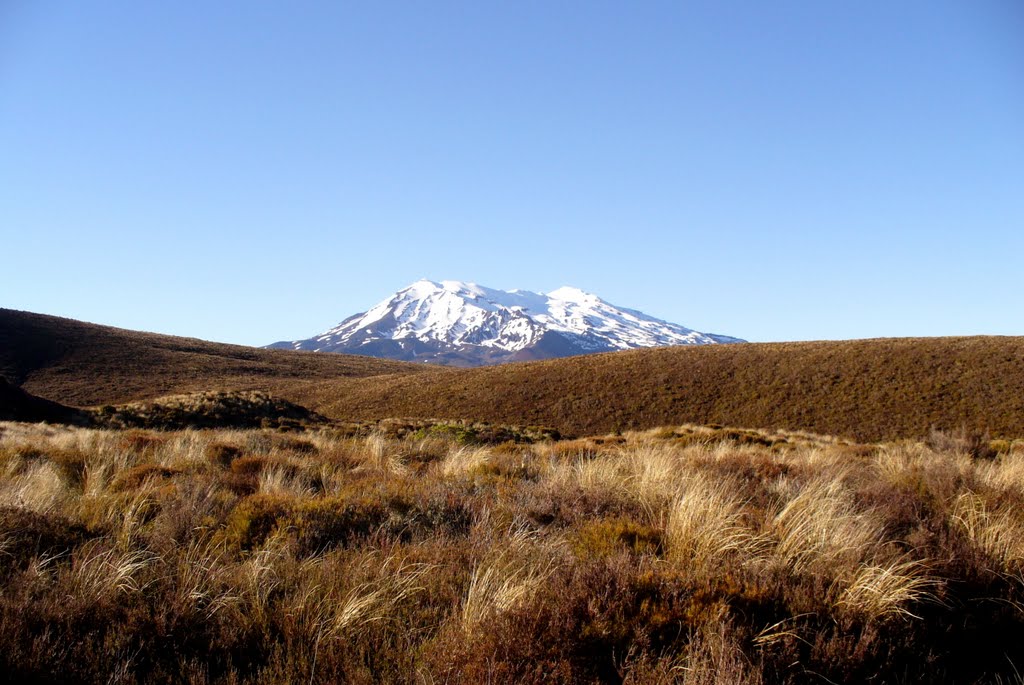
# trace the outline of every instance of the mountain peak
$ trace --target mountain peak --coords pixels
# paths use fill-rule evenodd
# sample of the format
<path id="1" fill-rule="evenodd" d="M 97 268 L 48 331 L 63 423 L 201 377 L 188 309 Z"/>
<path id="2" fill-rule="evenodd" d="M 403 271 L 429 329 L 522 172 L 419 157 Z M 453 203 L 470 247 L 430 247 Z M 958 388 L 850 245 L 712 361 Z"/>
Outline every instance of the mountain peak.
<path id="1" fill-rule="evenodd" d="M 408 293 L 416 297 L 424 297 L 438 293 L 451 293 L 477 297 L 486 295 L 490 289 L 483 287 L 471 282 L 452 280 L 435 281 L 423 278 L 400 290 L 396 294 Z"/>
<path id="2" fill-rule="evenodd" d="M 576 302 L 581 302 L 595 300 L 601 300 L 595 295 L 571 286 L 563 286 L 546 294 L 548 297 L 554 299 Z"/>
<path id="3" fill-rule="evenodd" d="M 353 315 L 322 335 L 306 340 L 276 343 L 272 347 L 301 350 L 328 351 L 468 366 L 656 346 L 742 342 L 735 338 L 702 333 L 609 304 L 597 296 L 567 285 L 545 294 L 522 290 L 500 291 L 469 282 L 448 280 L 438 282 L 422 278 L 361 314 Z"/>

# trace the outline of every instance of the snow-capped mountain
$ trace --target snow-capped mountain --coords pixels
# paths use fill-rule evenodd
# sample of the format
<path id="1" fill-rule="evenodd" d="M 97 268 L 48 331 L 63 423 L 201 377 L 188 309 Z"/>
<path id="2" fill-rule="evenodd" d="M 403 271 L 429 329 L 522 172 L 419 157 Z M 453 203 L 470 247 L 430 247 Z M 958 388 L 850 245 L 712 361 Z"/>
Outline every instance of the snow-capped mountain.
<path id="1" fill-rule="evenodd" d="M 612 305 L 596 296 L 568 286 L 543 294 L 523 290 L 501 291 L 465 282 L 421 280 L 401 290 L 364 313 L 354 315 L 323 334 L 310 339 L 275 343 L 268 347 L 288 349 L 336 352 L 464 366 L 471 366 L 646 347 L 744 342 L 734 337 L 702 333 L 631 310 Z"/>

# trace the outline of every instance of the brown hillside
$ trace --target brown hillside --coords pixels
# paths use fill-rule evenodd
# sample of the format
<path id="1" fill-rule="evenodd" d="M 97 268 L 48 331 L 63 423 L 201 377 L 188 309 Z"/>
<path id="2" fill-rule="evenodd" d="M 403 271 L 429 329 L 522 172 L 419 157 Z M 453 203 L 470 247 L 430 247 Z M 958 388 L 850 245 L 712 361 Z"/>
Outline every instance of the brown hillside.
<path id="1" fill-rule="evenodd" d="M 89 425 L 91 421 L 87 412 L 34 396 L 20 388 L 12 385 L 2 376 L 0 376 L 0 420 L 8 421 L 62 423 L 85 425 Z"/>
<path id="2" fill-rule="evenodd" d="M 990 430 L 994 437 L 1024 437 L 1024 337 L 923 338 L 659 348 L 472 369 L 437 368 L 366 357 L 259 349 L 117 329 L 47 316 L 0 309 L 0 374 L 35 395 L 78 406 L 122 403 L 187 392 L 262 390 L 305 406 L 329 417 L 349 421 L 373 421 L 391 417 L 462 419 L 499 424 L 546 426 L 575 435 L 688 423 L 802 430 L 873 440 L 923 435 L 930 426 Z"/>
<path id="3" fill-rule="evenodd" d="M 288 381 L 354 377 L 421 371 L 418 365 L 366 357 L 269 350 L 112 328 L 68 319 L 0 308 L 0 375 L 30 392 L 62 403 L 82 406 L 120 403 L 176 393 L 216 389 L 245 390 L 271 390 Z"/>
<path id="4" fill-rule="evenodd" d="M 797 429 L 874 440 L 923 435 L 930 426 L 988 429 L 995 436 L 1024 436 L 1024 337 L 960 337 L 680 347 L 640 350 L 494 367 L 372 379 L 348 379 L 296 387 L 289 398 L 332 417 L 369 421 L 387 416 L 458 417 L 499 423 L 547 425 L 569 434 L 594 434 L 620 429 L 637 429 L 683 423 L 736 425 L 759 428 Z"/>

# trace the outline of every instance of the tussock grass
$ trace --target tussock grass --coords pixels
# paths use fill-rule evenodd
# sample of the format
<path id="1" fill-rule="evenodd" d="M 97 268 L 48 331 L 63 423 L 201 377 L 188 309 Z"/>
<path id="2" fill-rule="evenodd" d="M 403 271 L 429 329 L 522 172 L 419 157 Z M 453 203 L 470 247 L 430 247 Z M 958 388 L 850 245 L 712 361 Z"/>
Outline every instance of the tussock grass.
<path id="1" fill-rule="evenodd" d="M 973 544 L 995 561 L 999 568 L 1008 572 L 1019 571 L 1024 565 L 1024 517 L 1020 511 L 1004 506 L 993 508 L 986 504 L 985 497 L 967 490 L 957 495 L 951 513 L 951 521 L 954 526 L 962 531 Z"/>
<path id="2" fill-rule="evenodd" d="M 954 440 L 859 446 L 823 436 L 692 426 L 554 442 L 473 444 L 448 436 L 373 431 L 361 437 L 331 427 L 299 434 L 274 430 L 107 430 L 0 424 L 0 671 L 26 682 L 363 683 L 767 683 L 896 681 L 983 682 L 1016 677 L 1007 655 L 1024 640 L 1024 496 L 1020 455 L 1006 449 L 993 459 L 973 457 Z"/>
<path id="3" fill-rule="evenodd" d="M 907 608 L 934 599 L 933 590 L 937 584 L 936 580 L 928 576 L 926 564 L 917 559 L 880 565 L 863 565 L 858 568 L 852 581 L 836 600 L 835 605 L 869 621 L 878 621 L 894 617 L 920 619 Z"/>
<path id="4" fill-rule="evenodd" d="M 686 659 L 682 664 L 683 676 L 675 681 L 703 685 L 761 685 L 764 681 L 762 674 L 751 662 L 737 636 L 734 628 L 729 622 L 721 621 L 700 631 L 691 644 Z"/>
<path id="5" fill-rule="evenodd" d="M 491 556 L 475 567 L 472 571 L 461 614 L 461 628 L 468 633 L 475 632 L 496 614 L 508 611 L 529 601 L 535 596 L 540 587 L 552 574 L 554 562 L 553 558 L 537 559 L 538 551 L 532 545 L 535 535 L 525 527 L 517 527 L 509 531 L 506 539 Z"/>
<path id="6" fill-rule="evenodd" d="M 391 474 L 402 475 L 406 470 L 406 466 L 403 461 L 401 455 L 396 449 L 394 443 L 378 433 L 374 433 L 365 439 L 361 453 L 357 458 L 362 458 L 362 468 L 384 474 Z"/>
<path id="7" fill-rule="evenodd" d="M 297 498 L 313 495 L 313 490 L 308 481 L 301 472 L 293 473 L 291 469 L 281 466 L 271 466 L 260 471 L 257 484 L 257 492 L 273 495 Z"/>
<path id="8" fill-rule="evenodd" d="M 851 492 L 841 484 L 842 474 L 811 480 L 775 515 L 771 530 L 778 539 L 774 552 L 779 563 L 796 573 L 815 571 L 831 574 L 845 567 L 853 566 L 870 557 L 872 552 L 882 543 L 882 524 L 871 512 L 861 511 L 855 505 Z"/>
<path id="9" fill-rule="evenodd" d="M 237 605 L 242 599 L 232 586 L 229 579 L 233 574 L 232 564 L 226 563 L 227 548 L 223 542 L 204 539 L 191 541 L 185 548 L 162 560 L 167 568 L 168 573 L 173 574 L 175 592 L 173 602 L 189 614 L 197 614 L 208 620 L 221 611 L 227 610 Z"/>
<path id="10" fill-rule="evenodd" d="M 491 459 L 492 451 L 486 448 L 458 446 L 450 449 L 443 459 L 441 466 L 441 472 L 448 477 L 469 474 L 485 466 Z"/>
<path id="11" fill-rule="evenodd" d="M 346 571 L 347 576 L 360 580 L 351 584 L 332 574 L 338 569 L 334 559 L 313 559 L 303 565 L 301 583 L 288 610 L 292 618 L 299 617 L 307 624 L 316 642 L 349 638 L 353 632 L 370 624 L 393 622 L 398 618 L 397 606 L 423 591 L 423 587 L 418 584 L 422 576 L 431 570 L 430 565 L 408 562 L 393 555 L 382 556 L 374 551 L 361 555 Z"/>
<path id="12" fill-rule="evenodd" d="M 7 480 L 0 489 L 0 505 L 9 506 L 44 513 L 58 509 L 60 504 L 70 496 L 68 486 L 58 466 L 48 461 L 39 461 L 22 464 L 18 473 Z"/>
<path id="13" fill-rule="evenodd" d="M 759 556 L 765 545 L 752 530 L 743 525 L 742 502 L 737 499 L 735 485 L 727 480 L 712 481 L 710 474 L 698 473 L 686 481 L 680 489 L 677 500 L 670 507 L 665 533 L 669 559 L 687 568 L 693 574 L 716 574 L 731 557 L 740 565 Z"/>
<path id="14" fill-rule="evenodd" d="M 115 548 L 111 549 L 106 548 L 100 543 L 89 543 L 73 556 L 70 567 L 67 571 L 65 584 L 71 597 L 88 606 L 95 605 L 105 601 L 115 601 L 117 594 L 140 594 L 147 586 L 140 578 L 142 572 L 157 560 L 143 550 L 120 551 Z"/>

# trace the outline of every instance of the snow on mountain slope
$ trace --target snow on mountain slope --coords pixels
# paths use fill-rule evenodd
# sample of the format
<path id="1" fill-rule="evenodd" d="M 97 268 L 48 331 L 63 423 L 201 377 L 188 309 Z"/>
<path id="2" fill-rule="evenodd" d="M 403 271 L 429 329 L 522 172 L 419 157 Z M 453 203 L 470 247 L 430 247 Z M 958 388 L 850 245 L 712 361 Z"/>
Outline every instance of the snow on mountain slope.
<path id="1" fill-rule="evenodd" d="M 461 365 L 475 365 L 655 346 L 743 342 L 736 338 L 702 333 L 631 310 L 613 306 L 596 296 L 567 286 L 545 294 L 521 290 L 503 291 L 465 282 L 421 280 L 401 290 L 364 313 L 354 315 L 323 334 L 307 340 L 275 343 L 269 347 L 290 349 L 341 352 Z"/>

